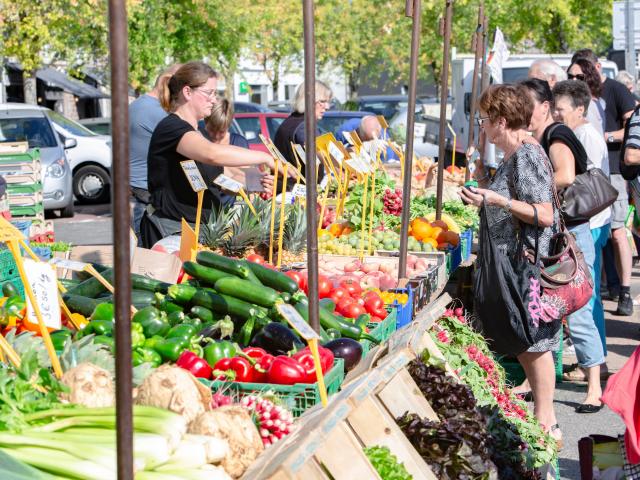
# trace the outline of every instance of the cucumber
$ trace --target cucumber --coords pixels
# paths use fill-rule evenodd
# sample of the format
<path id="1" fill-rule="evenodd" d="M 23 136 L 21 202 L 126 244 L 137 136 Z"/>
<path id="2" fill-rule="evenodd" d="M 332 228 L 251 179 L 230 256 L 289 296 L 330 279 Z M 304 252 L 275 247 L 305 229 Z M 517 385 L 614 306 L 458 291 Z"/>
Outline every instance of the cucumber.
<path id="1" fill-rule="evenodd" d="M 248 278 L 249 274 L 248 272 L 249 268 L 240 261 L 232 259 L 207 251 L 200 251 L 196 257 L 196 261 L 198 264 L 217 269 L 239 277 L 244 279 Z"/>
<path id="2" fill-rule="evenodd" d="M 63 295 L 63 299 L 69 310 L 75 313 L 80 313 L 86 317 L 90 317 L 93 312 L 98 305 L 105 302 L 101 300 L 86 297 L 67 293 Z"/>
<path id="3" fill-rule="evenodd" d="M 217 280 L 230 276 L 230 273 L 211 267 L 206 266 L 193 262 L 188 261 L 183 263 L 183 267 L 185 273 L 208 285 L 213 286 Z"/>
<path id="4" fill-rule="evenodd" d="M 131 274 L 131 288 L 137 290 L 145 290 L 151 292 L 157 292 L 166 293 L 170 284 L 163 282 L 141 275 L 135 274 Z M 107 290 L 96 278 L 92 277 L 67 290 L 69 294 L 84 296 L 91 298 L 95 298 Z M 108 282 L 113 284 L 113 269 L 109 268 L 100 273 Z"/>
<path id="5" fill-rule="evenodd" d="M 292 294 L 297 292 L 300 289 L 295 281 L 283 273 L 252 262 L 247 262 L 250 269 L 258 278 L 262 283 L 264 285 L 279 291 Z"/>
<path id="6" fill-rule="evenodd" d="M 59 283 L 64 287 L 67 289 L 73 288 L 74 287 L 80 283 L 80 280 L 70 279 L 58 279 Z"/>
<path id="7" fill-rule="evenodd" d="M 252 263 L 245 260 L 241 260 L 241 261 L 247 268 L 248 275 L 246 279 L 247 280 L 257 285 L 258 285 L 262 286 L 263 284 L 260 280 L 251 269 L 248 263 Z"/>
<path id="8" fill-rule="evenodd" d="M 107 290 L 96 278 L 90 277 L 77 285 L 67 290 L 67 293 L 71 295 L 81 296 L 89 298 L 95 298 L 99 295 Z M 100 273 L 109 281 L 111 280 L 106 275 L 112 274 L 113 270 L 109 268 Z"/>
<path id="9" fill-rule="evenodd" d="M 155 294 L 146 290 L 141 290 L 133 289 L 131 295 L 131 303 L 137 308 L 143 308 L 152 305 L 156 299 Z M 113 295 L 109 294 L 108 295 L 96 297 L 98 301 L 99 300 L 113 303 L 114 300 Z"/>
<path id="10" fill-rule="evenodd" d="M 254 315 L 266 316 L 267 312 L 266 309 L 251 304 L 236 298 L 218 293 L 210 289 L 200 289 L 192 298 L 191 302 L 196 305 L 206 308 L 216 313 L 226 315 L 233 315 L 245 319 L 247 319 Z"/>
<path id="11" fill-rule="evenodd" d="M 190 309 L 190 316 L 194 316 L 202 320 L 203 323 L 213 322 L 215 320 L 213 312 L 209 309 L 202 306 L 196 305 Z"/>
<path id="12" fill-rule="evenodd" d="M 168 296 L 176 303 L 182 305 L 189 303 L 194 294 L 198 291 L 198 288 L 187 284 L 176 284 L 169 287 L 168 292 Z"/>
<path id="13" fill-rule="evenodd" d="M 227 277 L 219 280 L 215 283 L 215 290 L 220 293 L 232 296 L 241 300 L 268 308 L 273 306 L 279 298 L 278 292 L 272 288 L 255 284 L 247 280 L 231 277 Z"/>

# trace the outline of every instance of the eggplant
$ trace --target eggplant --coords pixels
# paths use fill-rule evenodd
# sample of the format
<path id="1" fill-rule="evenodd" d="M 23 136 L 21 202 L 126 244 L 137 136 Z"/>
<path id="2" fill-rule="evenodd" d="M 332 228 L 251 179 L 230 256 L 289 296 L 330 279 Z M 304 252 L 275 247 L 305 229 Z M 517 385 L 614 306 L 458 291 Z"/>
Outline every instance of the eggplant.
<path id="1" fill-rule="evenodd" d="M 297 334 L 293 330 L 282 324 L 277 322 L 271 322 L 262 328 L 260 332 L 253 337 L 249 345 L 262 348 L 272 355 L 285 355 L 291 350 L 304 348 L 304 344 Z"/>
<path id="2" fill-rule="evenodd" d="M 358 341 L 348 338 L 339 338 L 323 344 L 324 347 L 331 350 L 336 358 L 343 358 L 345 370 L 347 372 L 354 368 L 360 361 L 363 353 L 362 346 Z"/>

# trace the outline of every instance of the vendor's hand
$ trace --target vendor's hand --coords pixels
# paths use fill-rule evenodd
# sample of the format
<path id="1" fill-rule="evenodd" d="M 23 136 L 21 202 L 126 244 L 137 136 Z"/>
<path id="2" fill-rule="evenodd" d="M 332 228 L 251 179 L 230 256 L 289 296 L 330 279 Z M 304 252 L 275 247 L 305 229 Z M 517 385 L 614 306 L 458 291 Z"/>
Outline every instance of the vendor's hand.
<path id="1" fill-rule="evenodd" d="M 478 207 L 482 206 L 483 202 L 490 206 L 503 206 L 507 204 L 507 199 L 493 191 L 492 190 L 474 187 L 463 187 L 460 192 L 460 196 L 463 201 L 467 203 Z"/>
<path id="2" fill-rule="evenodd" d="M 261 177 L 260 181 L 262 185 L 263 189 L 264 192 L 268 193 L 272 193 L 273 189 L 274 181 L 274 176 L 271 174 L 265 174 Z"/>

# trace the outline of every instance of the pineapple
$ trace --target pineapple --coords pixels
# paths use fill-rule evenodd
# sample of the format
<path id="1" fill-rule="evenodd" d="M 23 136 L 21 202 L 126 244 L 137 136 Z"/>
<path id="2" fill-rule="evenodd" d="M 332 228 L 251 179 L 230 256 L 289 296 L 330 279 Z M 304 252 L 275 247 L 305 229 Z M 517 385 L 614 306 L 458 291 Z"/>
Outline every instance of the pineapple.
<path id="1" fill-rule="evenodd" d="M 207 222 L 202 224 L 201 232 L 201 243 L 206 247 L 212 250 L 219 250 L 221 247 L 224 241 L 228 236 L 231 223 L 237 211 L 230 207 L 225 208 L 221 207 L 217 209 L 212 208 L 211 213 Z"/>
<path id="2" fill-rule="evenodd" d="M 262 226 L 259 220 L 247 206 L 243 205 L 238 209 L 231 222 L 229 230 L 226 236 L 221 241 L 220 246 L 222 250 L 222 254 L 226 256 L 241 258 L 246 254 L 248 249 L 256 246 L 261 240 L 263 235 Z"/>
<path id="3" fill-rule="evenodd" d="M 306 232 L 307 226 L 305 209 L 300 203 L 296 203 L 291 206 L 285 224 L 283 238 L 282 264 L 286 265 L 304 261 L 306 257 L 306 249 L 307 241 Z"/>

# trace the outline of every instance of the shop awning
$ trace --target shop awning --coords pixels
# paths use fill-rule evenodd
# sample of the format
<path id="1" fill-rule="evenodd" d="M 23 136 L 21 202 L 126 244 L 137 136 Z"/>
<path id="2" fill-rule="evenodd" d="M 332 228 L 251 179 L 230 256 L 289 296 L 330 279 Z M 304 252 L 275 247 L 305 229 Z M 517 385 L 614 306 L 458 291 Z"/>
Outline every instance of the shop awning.
<path id="1" fill-rule="evenodd" d="M 67 75 L 52 68 L 44 68 L 46 69 L 41 69 L 36 72 L 36 77 L 49 86 L 57 87 L 74 95 L 79 98 L 108 98 L 108 96 L 93 86 L 69 77 Z"/>

